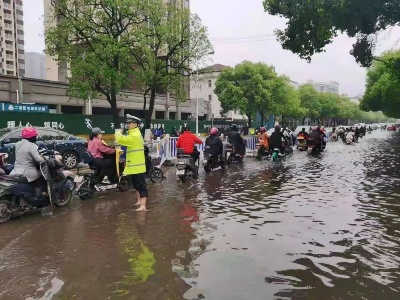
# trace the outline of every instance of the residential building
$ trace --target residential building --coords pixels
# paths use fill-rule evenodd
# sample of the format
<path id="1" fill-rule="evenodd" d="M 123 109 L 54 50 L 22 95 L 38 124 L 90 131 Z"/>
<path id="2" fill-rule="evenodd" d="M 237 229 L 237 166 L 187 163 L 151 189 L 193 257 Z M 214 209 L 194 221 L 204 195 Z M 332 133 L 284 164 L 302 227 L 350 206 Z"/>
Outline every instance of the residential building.
<path id="1" fill-rule="evenodd" d="M 26 52 L 25 55 L 25 62 L 26 68 L 25 73 L 25 77 L 39 79 L 45 79 L 45 55 L 37 52 Z"/>
<path id="2" fill-rule="evenodd" d="M 363 96 L 361 95 L 356 95 L 358 96 L 350 97 L 350 101 L 357 104 L 360 104 L 360 100 L 361 100 Z"/>
<path id="3" fill-rule="evenodd" d="M 210 111 L 209 117 L 219 118 L 224 117 L 228 119 L 246 119 L 237 111 L 230 111 L 224 115 L 221 114 L 221 104 L 217 96 L 214 92 L 216 80 L 223 69 L 227 68 L 227 66 L 220 64 L 216 64 L 201 70 L 191 78 L 191 82 L 190 97 L 191 101 L 196 101 L 197 98 L 202 99 L 209 103 Z M 198 77 L 196 81 L 197 75 Z"/>
<path id="4" fill-rule="evenodd" d="M 334 81 L 326 82 L 316 82 L 312 80 L 310 80 L 306 82 L 311 85 L 319 92 L 328 92 L 332 93 L 339 94 L 339 83 Z"/>
<path id="5" fill-rule="evenodd" d="M 0 65 L 0 73 L 2 74 L 22 77 L 25 73 L 24 41 L 23 5 L 22 0 L 0 0 L 0 27 L 1 45 L 0 54 L 2 58 Z"/>

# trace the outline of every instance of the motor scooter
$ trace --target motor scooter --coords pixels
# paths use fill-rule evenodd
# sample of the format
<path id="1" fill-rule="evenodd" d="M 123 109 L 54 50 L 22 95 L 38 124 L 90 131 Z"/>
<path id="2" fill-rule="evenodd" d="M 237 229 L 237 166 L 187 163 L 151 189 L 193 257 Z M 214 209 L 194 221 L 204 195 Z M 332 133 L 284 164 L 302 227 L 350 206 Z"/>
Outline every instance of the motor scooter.
<path id="1" fill-rule="evenodd" d="M 220 167 L 224 169 L 225 163 L 225 162 L 222 157 L 221 158 L 219 154 L 212 152 L 210 146 L 206 146 L 203 152 L 204 157 L 203 162 L 203 166 L 206 173 L 208 173 L 215 169 Z"/>
<path id="2" fill-rule="evenodd" d="M 195 165 L 193 157 L 190 155 L 185 155 L 183 149 L 178 148 L 180 149 L 177 149 L 177 156 L 176 175 L 179 179 L 181 182 L 185 182 L 190 176 L 194 179 L 198 179 L 198 165 Z"/>
<path id="3" fill-rule="evenodd" d="M 107 184 L 102 182 L 102 178 L 99 178 L 100 173 L 100 169 L 93 165 L 94 164 L 89 164 L 89 169 L 93 172 L 83 172 L 79 169 L 74 179 L 75 187 L 75 192 L 81 200 L 86 200 L 92 198 L 95 192 L 100 192 L 113 189 L 117 189 L 123 192 L 130 190 L 132 186 L 132 182 L 130 176 L 121 175 L 125 167 L 125 160 L 120 159 L 120 158 L 124 151 L 116 147 L 115 155 L 110 156 L 115 160 L 117 176 L 119 177 L 119 183 Z"/>
<path id="4" fill-rule="evenodd" d="M 226 145 L 225 155 L 227 164 L 229 165 L 235 162 L 241 163 L 242 162 L 243 162 L 244 155 L 237 153 L 235 148 L 232 144 L 228 143 Z"/>
<path id="5" fill-rule="evenodd" d="M 32 183 L 29 183 L 25 177 L 5 175 L 0 175 L 0 223 L 3 223 L 15 216 L 23 214 L 34 209 L 46 207 L 51 205 L 57 207 L 61 207 L 67 205 L 70 201 L 72 197 L 72 193 L 70 183 L 63 173 L 62 169 L 63 165 L 58 160 L 53 157 L 49 157 L 39 164 L 41 174 L 46 182 L 46 186 L 36 186 Z"/>

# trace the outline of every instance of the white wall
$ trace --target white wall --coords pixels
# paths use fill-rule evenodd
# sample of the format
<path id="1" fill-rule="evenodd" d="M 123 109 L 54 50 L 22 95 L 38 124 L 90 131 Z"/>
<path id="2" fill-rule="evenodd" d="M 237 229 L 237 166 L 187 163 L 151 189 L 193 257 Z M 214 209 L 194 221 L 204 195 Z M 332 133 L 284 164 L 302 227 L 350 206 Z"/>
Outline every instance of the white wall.
<path id="1" fill-rule="evenodd" d="M 207 73 L 199 74 L 199 79 L 196 87 L 196 79 L 195 74 L 191 79 L 190 99 L 196 99 L 196 95 L 198 98 L 202 98 L 207 101 L 210 100 L 211 112 L 215 118 L 221 118 L 221 105 L 219 100 L 217 96 L 214 92 L 215 86 L 216 81 L 220 72 L 215 72 L 211 73 Z M 226 115 L 227 118 L 242 119 L 246 119 L 237 112 L 228 112 Z M 211 87 L 209 82 L 209 81 L 211 81 Z"/>

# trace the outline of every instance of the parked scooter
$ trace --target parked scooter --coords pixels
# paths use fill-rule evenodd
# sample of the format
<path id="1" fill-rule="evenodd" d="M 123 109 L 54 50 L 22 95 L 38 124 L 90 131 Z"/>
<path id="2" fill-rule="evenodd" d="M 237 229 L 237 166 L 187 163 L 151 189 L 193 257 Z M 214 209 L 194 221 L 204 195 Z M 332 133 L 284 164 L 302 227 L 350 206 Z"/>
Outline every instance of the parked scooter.
<path id="1" fill-rule="evenodd" d="M 190 155 L 185 155 L 183 149 L 177 149 L 177 162 L 176 169 L 177 167 L 176 176 L 178 177 L 181 182 L 185 182 L 190 176 L 194 179 L 198 179 L 198 166 L 195 165 L 193 157 Z"/>
<path id="2" fill-rule="evenodd" d="M 119 177 L 119 183 L 113 184 L 106 184 L 100 181 L 99 174 L 100 170 L 96 166 L 89 164 L 89 168 L 95 172 L 87 173 L 81 173 L 79 169 L 74 179 L 75 185 L 75 192 L 81 200 L 86 200 L 92 198 L 95 192 L 100 192 L 113 189 L 118 189 L 122 192 L 125 192 L 131 189 L 132 184 L 130 176 L 119 175 L 122 174 L 125 167 L 125 161 L 119 158 L 123 154 L 123 150 L 117 148 L 114 156 L 113 154 L 112 157 L 115 161 L 116 165 L 117 176 Z"/>
<path id="3" fill-rule="evenodd" d="M 0 223 L 3 223 L 15 216 L 23 214 L 33 209 L 46 207 L 50 205 L 60 207 L 67 205 L 70 201 L 72 197 L 72 193 L 70 183 L 63 174 L 62 169 L 62 165 L 56 158 L 47 158 L 40 165 L 40 170 L 42 175 L 46 181 L 46 186 L 40 187 L 35 187 L 32 183 L 28 183 L 26 177 L 4 175 L 0 175 Z"/>
<path id="4" fill-rule="evenodd" d="M 219 167 L 224 168 L 225 164 L 225 161 L 217 154 L 211 151 L 209 146 L 206 146 L 203 152 L 204 158 L 203 163 L 204 169 L 206 173 L 210 172 L 215 169 Z"/>
<path id="5" fill-rule="evenodd" d="M 164 175 L 162 171 L 159 167 L 153 165 L 152 159 L 150 155 L 149 154 L 149 150 L 148 146 L 145 145 L 144 147 L 144 151 L 146 163 L 146 173 L 148 178 L 154 183 L 158 183 L 162 181 L 164 177 Z"/>

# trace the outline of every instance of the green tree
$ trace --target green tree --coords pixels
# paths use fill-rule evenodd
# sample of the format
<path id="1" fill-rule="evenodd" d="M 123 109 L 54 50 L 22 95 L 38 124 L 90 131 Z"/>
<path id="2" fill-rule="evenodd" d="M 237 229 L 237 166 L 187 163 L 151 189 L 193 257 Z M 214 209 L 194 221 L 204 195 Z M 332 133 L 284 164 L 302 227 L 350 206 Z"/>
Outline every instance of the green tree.
<path id="1" fill-rule="evenodd" d="M 366 91 L 362 100 L 361 99 L 360 107 L 365 111 L 382 111 L 387 116 L 396 118 L 400 117 L 400 101 L 399 97 L 400 93 L 400 73 L 399 68 L 393 67 L 396 61 L 400 61 L 400 51 L 396 51 L 394 52 L 389 52 L 382 55 L 379 61 L 375 61 L 367 73 L 367 78 Z"/>
<path id="2" fill-rule="evenodd" d="M 322 109 L 320 101 L 320 96 L 318 92 L 310 85 L 306 84 L 299 87 L 298 92 L 301 105 L 301 107 L 305 108 L 307 111 L 307 117 L 311 118 L 313 120 L 319 120 L 319 118 L 321 114 L 321 109 Z M 305 121 L 303 118 L 303 125 Z"/>
<path id="3" fill-rule="evenodd" d="M 147 99 L 149 99 L 149 106 L 146 116 L 146 128 L 150 128 L 150 121 L 154 108 L 157 91 L 161 88 L 166 88 L 174 95 L 177 100 L 182 101 L 188 97 L 189 77 L 191 73 L 190 65 L 197 66 L 214 50 L 208 38 L 207 28 L 203 26 L 199 17 L 191 14 L 189 9 L 180 7 L 174 2 L 169 2 L 162 0 L 153 0 L 151 1 L 142 1 L 147 3 L 143 11 L 146 16 L 147 25 L 142 27 L 134 32 L 138 43 L 129 45 L 130 54 L 135 58 L 135 63 L 134 74 L 140 87 L 143 91 L 144 101 L 144 107 L 146 107 Z"/>
<path id="4" fill-rule="evenodd" d="M 68 65 L 71 75 L 68 79 L 70 86 L 68 95 L 85 99 L 100 95 L 104 96 L 110 104 L 115 123 L 118 119 L 117 97 L 123 95 L 123 90 L 130 86 L 133 76 L 138 83 L 144 94 L 144 101 L 149 94 L 149 106 L 146 111 L 146 100 L 144 106 L 146 113 L 146 128 L 150 128 L 150 121 L 154 108 L 156 92 L 166 86 L 177 98 L 185 98 L 186 86 L 183 77 L 190 75 L 189 63 L 195 63 L 212 49 L 207 37 L 206 27 L 202 26 L 199 17 L 190 15 L 189 10 L 160 0 L 147 1 L 135 0 L 102 1 L 86 0 L 52 0 L 52 17 L 46 27 L 46 52 L 56 57 L 59 63 Z M 58 25 L 52 27 L 52 23 Z"/>
<path id="5" fill-rule="evenodd" d="M 268 0 L 264 0 L 263 3 L 265 11 L 272 15 L 278 15 L 288 19 L 287 26 L 284 30 L 277 30 L 278 38 L 284 48 L 289 50 L 308 60 L 316 53 L 322 52 L 327 44 L 331 43 L 333 38 L 339 33 L 345 33 L 350 37 L 356 37 L 357 41 L 353 46 L 352 54 L 356 59 L 357 62 L 364 66 L 370 66 L 373 60 L 373 52 L 376 41 L 376 34 L 392 26 L 398 25 L 400 20 L 400 6 L 398 0 L 373 0 L 357 1 L 353 0 L 337 1 L 322 0 L 318 1 Z"/>

